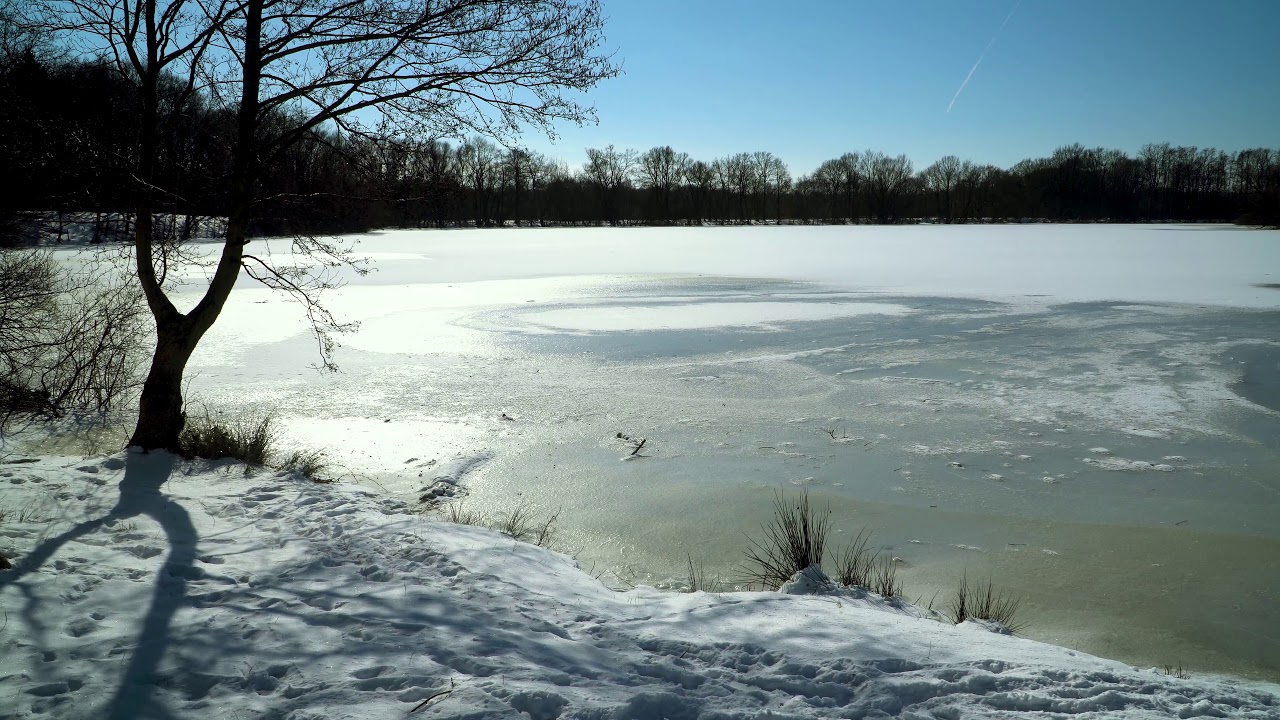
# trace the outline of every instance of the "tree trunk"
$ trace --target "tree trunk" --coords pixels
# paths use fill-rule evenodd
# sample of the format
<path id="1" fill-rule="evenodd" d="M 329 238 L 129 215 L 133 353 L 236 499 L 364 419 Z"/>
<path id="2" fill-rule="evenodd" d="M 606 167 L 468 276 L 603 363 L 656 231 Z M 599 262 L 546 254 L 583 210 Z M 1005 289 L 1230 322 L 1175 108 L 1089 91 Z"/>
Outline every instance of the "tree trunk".
<path id="1" fill-rule="evenodd" d="M 136 261 L 140 283 L 156 322 L 157 342 L 151 366 L 140 397 L 138 421 L 129 445 L 150 449 L 179 450 L 179 438 L 185 423 L 182 392 L 182 380 L 186 364 L 200 340 L 218 317 L 233 288 L 240 271 L 246 242 L 250 207 L 253 201 L 253 180 L 258 160 L 255 138 L 262 61 L 261 36 L 263 0 L 248 0 L 245 7 L 245 45 L 237 141 L 233 151 L 233 167 L 228 183 L 229 212 L 221 257 L 204 297 L 189 313 L 180 314 L 160 286 L 153 264 L 153 220 L 149 198 L 143 194 L 135 230 Z M 143 178 L 149 178 L 154 158 L 154 122 L 143 127 L 153 130 L 143 135 Z M 154 83 L 143 100 L 150 101 L 154 98 Z M 143 103 L 154 118 L 154 104 Z"/>
<path id="2" fill-rule="evenodd" d="M 151 365 L 140 396 L 138 421 L 128 445 L 151 449 L 163 449 L 176 452 L 180 450 L 179 438 L 185 424 L 182 391 L 182 379 L 186 364 L 195 348 L 196 342 L 187 322 L 157 322 L 157 342 Z"/>

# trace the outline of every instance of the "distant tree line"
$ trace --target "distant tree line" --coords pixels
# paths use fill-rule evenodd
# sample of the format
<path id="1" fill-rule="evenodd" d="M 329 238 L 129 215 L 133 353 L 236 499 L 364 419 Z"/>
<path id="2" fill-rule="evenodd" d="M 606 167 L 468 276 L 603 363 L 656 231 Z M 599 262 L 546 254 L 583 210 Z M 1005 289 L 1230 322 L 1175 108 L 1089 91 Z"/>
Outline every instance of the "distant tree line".
<path id="1" fill-rule="evenodd" d="M 794 177 L 784 160 L 767 151 L 745 152 L 704 161 L 664 146 L 650 149 L 589 148 L 580 170 L 527 149 L 502 147 L 479 137 L 458 143 L 435 139 L 370 140 L 331 130 L 296 144 L 274 160 L 260 179 L 252 230 L 256 233 L 349 232 L 389 226 L 432 227 L 528 225 L 811 223 L 994 222 L 1033 220 L 1072 222 L 1220 221 L 1274 225 L 1280 222 L 1280 150 L 1261 148 L 1228 152 L 1150 143 L 1133 156 L 1117 150 L 1068 145 L 1043 158 L 1025 160 L 1007 169 L 948 156 L 918 171 L 908 157 L 875 151 L 849 152 L 824 162 L 810 174 Z M 127 213 L 139 185 L 129 177 L 138 117 L 134 91 L 110 63 L 66 60 L 34 39 L 3 33 L 0 40 L 0 164 L 8 170 L 8 190 L 0 196 L 0 235 L 25 211 Z M 196 98 L 173 110 L 163 107 L 157 161 L 164 190 L 154 201 L 155 211 L 178 217 L 224 216 L 236 116 L 211 98 Z M 191 233 L 191 221 L 172 222 L 168 232 Z M 184 89 L 174 80 L 161 95 L 177 97 Z M 267 116 L 263 123 L 287 125 L 292 118 Z"/>

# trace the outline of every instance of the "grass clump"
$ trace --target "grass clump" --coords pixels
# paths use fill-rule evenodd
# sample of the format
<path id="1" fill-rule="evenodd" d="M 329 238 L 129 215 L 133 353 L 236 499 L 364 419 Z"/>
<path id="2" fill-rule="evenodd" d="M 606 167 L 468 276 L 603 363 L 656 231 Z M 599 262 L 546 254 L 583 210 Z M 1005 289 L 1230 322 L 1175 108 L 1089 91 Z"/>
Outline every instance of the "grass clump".
<path id="1" fill-rule="evenodd" d="M 276 466 L 279 470 L 297 473 L 316 483 L 326 484 L 335 482 L 334 478 L 329 474 L 330 465 L 325 452 L 320 450 L 294 450 L 289 454 Z"/>
<path id="2" fill-rule="evenodd" d="M 276 437 L 271 416 L 248 417 L 230 420 L 217 419 L 208 410 L 189 418 L 179 438 L 182 454 L 189 458 L 216 459 L 231 458 L 252 466 L 266 466 Z"/>
<path id="3" fill-rule="evenodd" d="M 746 550 L 747 564 L 743 569 L 745 582 L 776 590 L 794 575 L 812 565 L 821 565 L 830 529 L 830 509 L 818 511 L 811 505 L 807 492 L 801 492 L 799 500 L 790 503 L 783 492 L 774 493 L 774 519 L 762 527 L 766 538 L 761 542 L 748 536 L 749 546 Z"/>
<path id="4" fill-rule="evenodd" d="M 903 583 L 897 576 L 898 563 L 894 558 L 886 556 L 879 556 L 873 568 L 868 588 L 886 599 L 890 599 L 902 596 L 903 592 Z"/>
<path id="5" fill-rule="evenodd" d="M 445 505 L 444 519 L 455 524 L 485 527 L 495 530 L 515 540 L 550 549 L 556 535 L 559 510 L 541 520 L 537 519 L 529 505 L 522 504 L 506 514 L 493 519 L 479 511 L 467 509 L 461 501 Z"/>
<path id="6" fill-rule="evenodd" d="M 465 508 L 463 502 L 459 502 L 446 505 L 445 516 L 448 522 L 455 524 L 487 527 L 488 523 L 486 518 L 481 512 Z"/>
<path id="7" fill-rule="evenodd" d="M 971 585 L 967 582 L 967 573 L 962 579 L 948 607 L 952 622 L 957 625 L 971 618 L 997 622 L 1015 634 L 1025 629 L 1025 624 L 1016 620 L 1016 614 L 1021 602 L 1021 597 L 1009 595 L 997 590 L 990 581 L 976 583 Z"/>
<path id="8" fill-rule="evenodd" d="M 903 585 L 897 574 L 898 564 L 894 558 L 883 555 L 878 551 L 870 549 L 867 545 L 870 538 L 870 532 L 864 529 L 835 557 L 836 583 L 846 587 L 861 587 L 876 593 L 887 599 L 899 597 L 903 594 Z"/>
<path id="9" fill-rule="evenodd" d="M 529 505 L 521 504 L 515 508 L 508 514 L 501 517 L 490 527 L 515 540 L 528 543 L 542 547 L 549 547 L 556 533 L 555 525 L 558 520 L 559 510 L 551 514 L 543 521 L 536 520 Z"/>
<path id="10" fill-rule="evenodd" d="M 684 591 L 690 593 L 702 592 L 719 593 L 722 586 L 718 580 L 708 580 L 702 563 L 694 561 L 691 554 L 686 553 L 687 565 L 687 579 Z"/>
<path id="11" fill-rule="evenodd" d="M 873 584 L 873 572 L 879 553 L 867 547 L 871 532 L 864 529 L 834 558 L 836 575 L 835 580 L 841 585 L 848 587 L 862 587 L 870 589 Z"/>
<path id="12" fill-rule="evenodd" d="M 253 414 L 225 419 L 222 414 L 203 409 L 200 413 L 189 416 L 179 439 L 182 454 L 186 457 L 212 460 L 230 458 L 245 464 L 246 469 L 270 465 L 276 454 L 277 435 L 274 416 Z M 316 483 L 331 483 L 336 481 L 329 473 L 331 466 L 324 450 L 292 450 L 272 466 L 279 470 L 297 473 Z"/>

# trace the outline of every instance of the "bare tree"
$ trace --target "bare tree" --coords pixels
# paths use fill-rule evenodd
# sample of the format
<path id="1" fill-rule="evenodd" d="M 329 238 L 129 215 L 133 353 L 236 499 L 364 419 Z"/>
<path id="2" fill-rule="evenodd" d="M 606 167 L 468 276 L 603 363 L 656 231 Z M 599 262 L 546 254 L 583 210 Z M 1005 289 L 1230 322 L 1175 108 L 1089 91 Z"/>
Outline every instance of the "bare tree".
<path id="1" fill-rule="evenodd" d="M 716 174 L 713 167 L 702 161 L 695 161 L 689 164 L 686 174 L 688 181 L 687 190 L 689 194 L 692 208 L 692 218 L 696 224 L 701 225 L 706 211 L 709 197 L 714 187 Z"/>
<path id="2" fill-rule="evenodd" d="M 457 148 L 455 160 L 461 182 L 470 192 L 472 216 L 476 227 L 484 227 L 492 224 L 495 216 L 495 203 L 497 194 L 500 188 L 502 155 L 497 145 L 477 136 Z"/>
<path id="3" fill-rule="evenodd" d="M 998 179 L 1005 172 L 993 165 L 981 165 L 965 160 L 961 167 L 961 174 L 958 188 L 961 201 L 960 217 L 971 220 L 986 221 L 991 211 L 991 197 Z"/>
<path id="4" fill-rule="evenodd" d="M 618 224 L 621 219 L 620 207 L 621 191 L 631 185 L 631 177 L 637 161 L 637 154 L 633 149 L 618 150 L 611 144 L 603 149 L 587 148 L 588 162 L 583 171 L 588 181 L 596 187 L 601 199 L 601 207 L 604 215 L 603 219 L 614 225 Z"/>
<path id="5" fill-rule="evenodd" d="M 948 155 L 935 162 L 920 173 L 920 178 L 925 190 L 933 194 L 936 211 L 947 223 L 952 223 L 954 215 L 953 193 L 960 179 L 961 167 L 961 161 L 956 156 Z"/>
<path id="6" fill-rule="evenodd" d="M 858 220 L 857 197 L 863 181 L 863 164 L 861 155 L 857 153 L 845 153 L 839 157 L 823 162 L 810 178 L 827 198 L 828 204 L 827 217 L 834 220 L 841 218 L 854 222 Z"/>
<path id="7" fill-rule="evenodd" d="M 721 184 L 727 191 L 731 192 L 736 201 L 737 211 L 736 219 L 744 222 L 749 219 L 748 200 L 760 187 L 758 179 L 757 167 L 752 154 L 743 152 L 728 157 L 718 161 L 722 176 Z"/>
<path id="8" fill-rule="evenodd" d="M 31 15 L 48 29 L 65 32 L 68 43 L 87 56 L 107 53 L 137 88 L 140 130 L 134 160 L 137 185 L 135 244 L 138 279 L 156 324 L 157 344 L 140 399 L 138 423 L 129 444 L 150 448 L 176 448 L 184 424 L 182 378 L 188 359 L 225 304 L 243 266 L 253 277 L 298 296 L 321 334 L 321 354 L 330 362 L 323 333 L 339 326 L 312 293 L 317 286 L 305 272 L 276 267 L 246 251 L 258 180 L 263 168 L 299 142 L 315 141 L 326 127 L 353 136 L 458 136 L 471 132 L 506 138 L 528 124 L 552 134 L 554 121 L 584 122 L 593 114 L 565 91 L 585 91 L 618 71 L 598 49 L 604 22 L 598 0 L 79 0 L 35 0 Z M 156 270 L 152 212 L 164 191 L 156 174 L 157 137 L 162 121 L 160 85 L 163 77 L 177 77 L 179 90 L 170 100 L 179 106 L 203 91 L 228 107 L 237 117 L 230 176 L 226 179 L 228 218 L 220 259 L 204 297 L 190 312 L 179 312 L 162 286 Z M 321 256 L 323 265 L 347 261 L 340 248 L 312 239 L 297 239 L 297 251 Z"/>
<path id="9" fill-rule="evenodd" d="M 867 151 L 862 157 L 863 172 L 866 177 L 873 206 L 872 211 L 878 221 L 884 223 L 896 220 L 898 211 L 898 201 L 912 183 L 913 178 L 912 163 L 905 155 L 891 157 L 876 151 Z"/>
<path id="10" fill-rule="evenodd" d="M 449 222 L 459 180 L 459 173 L 454 153 L 447 142 L 432 138 L 421 146 L 418 160 L 419 170 L 424 187 L 426 210 L 431 224 L 436 227 L 444 227 Z"/>
<path id="11" fill-rule="evenodd" d="M 507 214 L 519 226 L 522 216 L 521 211 L 522 205 L 530 191 L 534 172 L 535 159 L 528 150 L 521 148 L 508 148 L 502 159 L 502 185 L 505 197 L 509 197 L 509 203 L 504 200 Z"/>
<path id="12" fill-rule="evenodd" d="M 661 210 L 664 224 L 671 224 L 673 220 L 672 199 L 675 190 L 684 180 L 690 165 L 690 157 L 685 153 L 677 153 L 669 146 L 653 147 L 639 157 L 638 177 L 642 185 L 656 193 Z"/>
<path id="13" fill-rule="evenodd" d="M 792 178 L 785 162 L 770 152 L 757 152 L 752 155 L 756 163 L 757 183 L 761 190 L 762 200 L 761 219 L 767 219 L 768 208 L 772 200 L 775 220 L 780 222 L 782 218 L 782 199 L 792 188 Z"/>

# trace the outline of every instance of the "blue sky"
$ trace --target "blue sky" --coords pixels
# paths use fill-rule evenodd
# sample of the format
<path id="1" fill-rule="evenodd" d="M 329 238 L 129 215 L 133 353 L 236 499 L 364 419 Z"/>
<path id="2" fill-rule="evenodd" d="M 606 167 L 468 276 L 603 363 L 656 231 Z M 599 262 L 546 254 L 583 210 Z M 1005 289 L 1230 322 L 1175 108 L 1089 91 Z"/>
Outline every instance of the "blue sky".
<path id="1" fill-rule="evenodd" d="M 529 132 L 526 145 L 577 166 L 584 160 L 584 148 L 613 144 L 642 150 L 665 143 L 705 161 L 741 151 L 769 150 L 783 159 L 797 176 L 846 151 L 872 149 L 911 157 L 919 169 L 947 153 L 1004 167 L 1073 142 L 1134 152 L 1147 141 L 1235 149 L 1280 146 L 1280 0 L 1020 0 L 965 0 L 604 0 L 608 21 L 606 47 L 615 50 L 626 74 L 603 83 L 586 97 L 598 108 L 598 126 L 562 126 L 555 145 Z M 948 104 L 1005 19 L 1009 19 L 949 112 Z"/>

